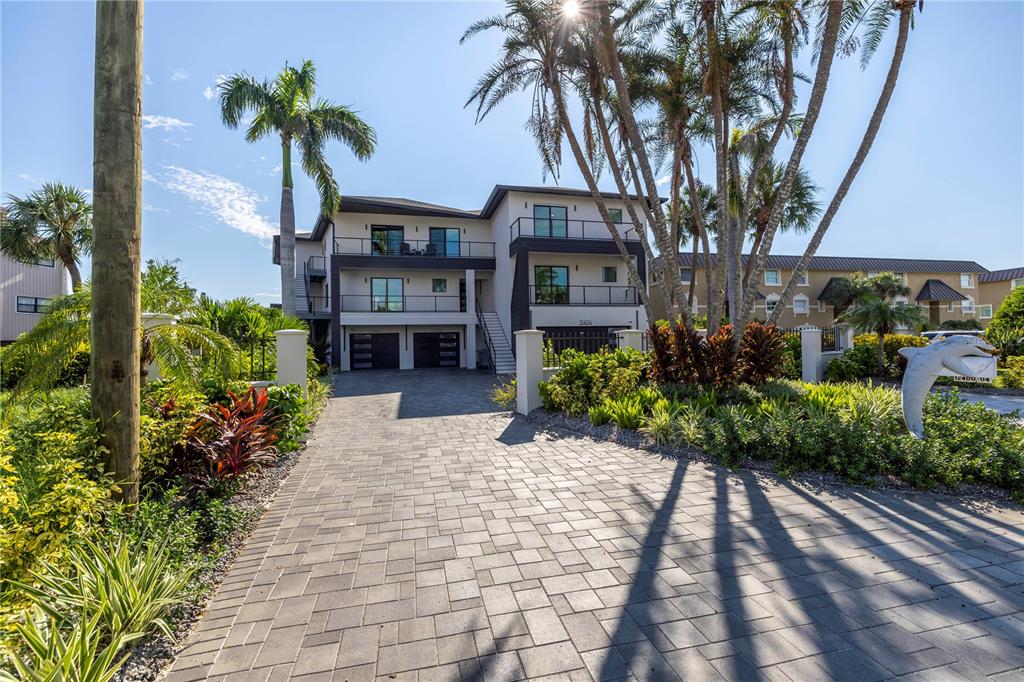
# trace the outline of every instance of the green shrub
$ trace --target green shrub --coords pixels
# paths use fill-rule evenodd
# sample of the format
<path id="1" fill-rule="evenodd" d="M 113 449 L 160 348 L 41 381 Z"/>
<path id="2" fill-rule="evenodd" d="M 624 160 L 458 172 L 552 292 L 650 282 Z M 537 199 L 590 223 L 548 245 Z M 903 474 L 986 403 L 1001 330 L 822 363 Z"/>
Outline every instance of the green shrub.
<path id="1" fill-rule="evenodd" d="M 277 436 L 277 448 L 282 452 L 290 452 L 296 450 L 301 446 L 301 442 L 308 432 L 311 422 L 311 418 L 307 411 L 307 400 L 303 398 L 301 385 L 293 384 L 283 386 L 273 385 L 266 387 L 267 403 L 267 410 L 270 414 L 269 419 Z"/>
<path id="2" fill-rule="evenodd" d="M 588 414 L 589 419 L 592 425 L 599 426 L 606 424 L 611 421 L 612 416 L 611 411 L 607 404 L 593 406 L 589 409 Z"/>
<path id="3" fill-rule="evenodd" d="M 786 343 L 782 334 L 775 325 L 752 322 L 745 327 L 740 344 L 738 359 L 740 377 L 743 382 L 760 385 L 771 379 L 783 376 L 784 370 Z"/>
<path id="4" fill-rule="evenodd" d="M 999 375 L 998 379 L 1001 386 L 1009 388 L 1024 388 L 1024 356 L 1014 356 L 1006 359 L 1003 365 L 1003 370 Z"/>
<path id="5" fill-rule="evenodd" d="M 162 382 L 151 382 L 143 389 L 140 414 L 140 478 L 143 483 L 163 477 L 173 469 L 175 461 L 182 456 L 187 440 L 188 431 L 207 404 L 205 397 L 200 393 L 184 389 L 172 383 Z"/>
<path id="6" fill-rule="evenodd" d="M 659 445 L 667 445 L 674 444 L 678 441 L 677 434 L 676 411 L 667 401 L 663 400 L 653 406 L 650 415 L 643 418 L 639 429 L 640 433 L 649 436 Z"/>
<path id="7" fill-rule="evenodd" d="M 1013 328 L 1019 329 L 1024 328 L 1024 287 L 1017 287 L 1006 297 L 995 311 L 988 328 L 989 332 L 1001 333 L 1005 330 Z"/>
<path id="8" fill-rule="evenodd" d="M 630 396 L 615 400 L 609 399 L 605 404 L 609 411 L 611 419 L 620 429 L 638 429 L 641 425 L 645 414 L 645 410 L 643 405 L 638 397 Z"/>
<path id="9" fill-rule="evenodd" d="M 1005 327 L 989 328 L 985 333 L 986 340 L 997 348 L 999 352 L 1000 359 L 1004 361 L 1011 357 L 1018 356 L 1024 356 L 1024 327 Z"/>
<path id="10" fill-rule="evenodd" d="M 88 382 L 90 359 L 89 349 L 86 345 L 75 352 L 74 356 L 66 366 L 62 367 L 59 376 L 54 384 L 54 388 L 66 388 L 78 386 Z M 0 347 L 0 390 L 4 391 L 13 388 L 21 379 L 24 375 L 27 358 L 23 355 L 11 350 L 11 345 Z"/>
<path id="11" fill-rule="evenodd" d="M 555 408 L 574 416 L 583 415 L 593 406 L 607 400 L 615 400 L 630 394 L 637 389 L 646 372 L 647 366 L 647 355 L 632 349 L 603 350 L 593 354 L 585 354 L 570 348 L 561 353 L 562 369 L 548 381 L 541 383 L 541 396 L 546 409 Z"/>
<path id="12" fill-rule="evenodd" d="M 517 399 L 515 379 L 503 379 L 500 383 L 491 389 L 491 400 L 500 407 L 506 410 L 511 409 Z"/>

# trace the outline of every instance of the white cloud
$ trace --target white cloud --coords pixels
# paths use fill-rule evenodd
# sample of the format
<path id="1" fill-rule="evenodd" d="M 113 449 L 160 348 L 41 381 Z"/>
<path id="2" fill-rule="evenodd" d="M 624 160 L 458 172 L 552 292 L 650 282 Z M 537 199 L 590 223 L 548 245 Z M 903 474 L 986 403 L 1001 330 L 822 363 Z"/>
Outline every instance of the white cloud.
<path id="1" fill-rule="evenodd" d="M 20 173 L 16 176 L 20 179 L 34 184 L 40 184 L 44 181 L 30 174 L 26 173 Z"/>
<path id="2" fill-rule="evenodd" d="M 281 295 L 279 290 L 274 292 L 258 292 L 250 295 L 256 298 L 267 298 L 278 299 Z"/>
<path id="3" fill-rule="evenodd" d="M 183 68 L 179 67 L 172 71 L 169 77 L 171 81 L 182 81 L 187 80 L 190 76 L 189 72 Z"/>
<path id="4" fill-rule="evenodd" d="M 143 204 L 143 210 L 149 212 L 156 212 L 167 213 L 170 211 L 164 208 L 160 208 L 150 204 Z"/>
<path id="5" fill-rule="evenodd" d="M 158 115 L 142 115 L 143 129 L 158 128 L 167 131 L 184 131 L 193 125 L 193 124 L 174 117 Z"/>
<path id="6" fill-rule="evenodd" d="M 209 86 L 206 86 L 203 91 L 203 95 L 205 99 L 209 101 L 213 99 L 215 95 L 213 88 Z"/>
<path id="7" fill-rule="evenodd" d="M 144 84 L 147 85 L 151 85 L 154 83 L 153 82 L 151 78 L 148 74 L 144 74 Z"/>
<path id="8" fill-rule="evenodd" d="M 167 166 L 158 182 L 164 189 L 181 194 L 200 206 L 202 210 L 232 228 L 267 242 L 278 232 L 277 226 L 269 222 L 256 208 L 267 199 L 249 188 L 222 176 L 206 171 L 194 171 L 177 166 Z"/>
<path id="9" fill-rule="evenodd" d="M 666 184 L 670 182 L 671 178 L 668 174 L 656 180 L 656 184 L 660 186 Z"/>
<path id="10" fill-rule="evenodd" d="M 148 170 L 144 168 L 142 172 L 142 177 L 143 181 L 157 182 L 157 180 Z"/>

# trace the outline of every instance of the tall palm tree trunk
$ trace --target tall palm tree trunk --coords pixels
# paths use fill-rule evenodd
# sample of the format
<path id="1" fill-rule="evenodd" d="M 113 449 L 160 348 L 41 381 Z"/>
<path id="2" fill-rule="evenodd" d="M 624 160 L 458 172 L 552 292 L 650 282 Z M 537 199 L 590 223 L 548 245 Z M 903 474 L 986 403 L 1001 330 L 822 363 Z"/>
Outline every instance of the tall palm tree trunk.
<path id="1" fill-rule="evenodd" d="M 788 162 L 766 228 L 760 252 L 750 256 L 755 259 L 751 280 L 756 284 L 761 278 L 766 267 L 773 240 L 798 172 L 801 159 L 813 132 L 827 89 L 839 34 L 842 25 L 843 5 L 842 0 L 828 0 L 824 27 L 814 81 L 803 121 Z M 745 292 L 739 316 L 741 321 L 745 321 L 753 307 L 757 289 L 756 285 Z M 776 310 L 781 314 L 783 306 L 776 305 Z"/>
<path id="2" fill-rule="evenodd" d="M 141 303 L 140 298 L 141 183 L 141 123 L 143 4 L 141 0 L 101 0 L 97 4 L 94 103 L 94 238 L 92 267 L 91 340 L 91 391 L 93 416 L 102 422 L 101 444 L 107 449 L 107 466 L 120 485 L 120 498 L 133 504 L 138 500 Z"/>
<path id="3" fill-rule="evenodd" d="M 295 214 L 293 196 L 293 185 L 291 171 L 291 140 L 282 136 L 282 157 L 283 171 L 280 218 L 279 257 L 280 263 L 282 306 L 282 313 L 290 316 L 295 314 L 295 279 L 296 275 L 295 252 Z"/>
<path id="4" fill-rule="evenodd" d="M 75 258 L 72 254 L 66 252 L 62 252 L 57 255 L 61 262 L 68 272 L 73 292 L 79 291 L 82 281 L 80 269 Z"/>
<path id="5" fill-rule="evenodd" d="M 772 315 L 770 321 L 778 320 L 778 313 L 792 295 L 798 280 L 805 271 L 811 259 L 816 252 L 835 215 L 839 209 L 868 154 L 882 122 L 896 84 L 904 55 L 912 21 L 913 5 L 912 0 L 902 0 L 897 38 L 886 80 L 860 145 L 846 173 L 789 280 Z"/>

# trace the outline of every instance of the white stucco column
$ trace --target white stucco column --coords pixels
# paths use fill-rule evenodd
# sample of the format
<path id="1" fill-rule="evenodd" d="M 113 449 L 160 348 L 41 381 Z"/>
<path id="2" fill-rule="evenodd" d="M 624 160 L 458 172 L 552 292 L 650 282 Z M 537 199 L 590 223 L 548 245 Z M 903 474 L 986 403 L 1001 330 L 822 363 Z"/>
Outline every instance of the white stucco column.
<path id="1" fill-rule="evenodd" d="M 544 332 L 537 330 L 522 330 L 515 333 L 516 355 L 516 383 L 517 387 L 516 406 L 516 412 L 526 415 L 541 406 L 540 395 L 538 385 L 543 379 L 542 356 Z"/>
<path id="2" fill-rule="evenodd" d="M 462 367 L 469 369 L 475 369 L 477 360 L 476 355 L 476 316 L 475 269 L 467 269 L 465 272 L 466 292 L 466 311 L 469 320 L 466 325 L 465 338 L 465 359 Z"/>
<path id="3" fill-rule="evenodd" d="M 277 384 L 282 386 L 288 384 L 297 384 L 301 386 L 303 397 L 307 396 L 306 350 L 307 332 L 300 330 L 279 330 L 274 332 L 276 343 L 276 360 Z"/>
<path id="4" fill-rule="evenodd" d="M 637 329 L 623 329 L 616 332 L 619 344 L 619 348 L 631 348 L 642 352 L 642 349 L 644 331 Z"/>
<path id="5" fill-rule="evenodd" d="M 821 379 L 819 371 L 820 363 L 822 330 L 814 327 L 806 326 L 800 328 L 801 336 L 801 365 L 803 382 L 818 383 Z"/>
<path id="6" fill-rule="evenodd" d="M 852 348 L 854 344 L 853 341 L 855 335 L 855 331 L 852 325 L 846 324 L 839 324 L 840 346 L 840 350 L 846 350 Z"/>
<path id="7" fill-rule="evenodd" d="M 167 325 L 176 325 L 178 321 L 178 317 L 167 313 L 152 313 L 144 312 L 141 314 L 142 326 L 144 332 L 158 326 Z M 145 381 L 159 381 L 162 377 L 158 363 L 155 361 L 147 365 Z"/>

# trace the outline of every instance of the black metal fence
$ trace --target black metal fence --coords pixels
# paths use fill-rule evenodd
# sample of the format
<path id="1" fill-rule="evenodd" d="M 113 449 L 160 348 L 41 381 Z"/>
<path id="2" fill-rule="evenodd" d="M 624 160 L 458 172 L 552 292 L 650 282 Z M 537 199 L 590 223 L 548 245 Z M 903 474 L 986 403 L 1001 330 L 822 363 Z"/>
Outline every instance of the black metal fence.
<path id="1" fill-rule="evenodd" d="M 237 373 L 237 378 L 249 381 L 272 381 L 276 375 L 276 342 L 273 334 L 253 334 L 233 339 L 241 351 Z"/>
<path id="2" fill-rule="evenodd" d="M 821 352 L 837 352 L 841 350 L 841 336 L 838 325 L 826 328 L 819 328 L 821 332 Z M 785 339 L 794 339 L 799 343 L 801 339 L 801 332 L 803 328 L 780 328 L 779 329 Z"/>
<path id="3" fill-rule="evenodd" d="M 602 329 L 594 330 L 545 330 L 543 349 L 543 367 L 561 367 L 561 354 L 568 349 L 572 349 L 587 353 L 596 353 L 603 349 L 614 349 L 618 347 L 618 337 L 614 331 Z"/>

